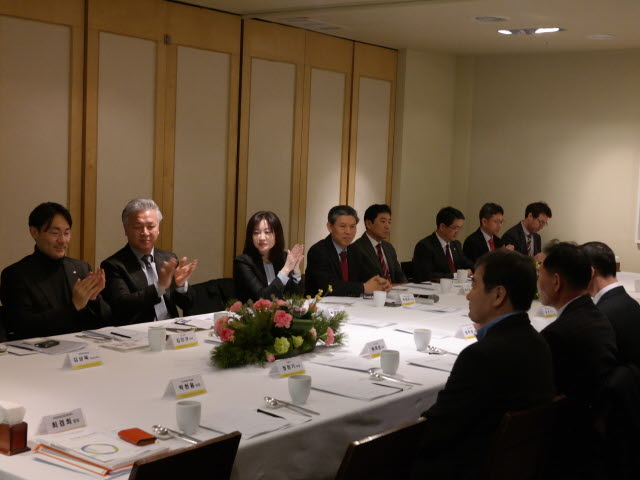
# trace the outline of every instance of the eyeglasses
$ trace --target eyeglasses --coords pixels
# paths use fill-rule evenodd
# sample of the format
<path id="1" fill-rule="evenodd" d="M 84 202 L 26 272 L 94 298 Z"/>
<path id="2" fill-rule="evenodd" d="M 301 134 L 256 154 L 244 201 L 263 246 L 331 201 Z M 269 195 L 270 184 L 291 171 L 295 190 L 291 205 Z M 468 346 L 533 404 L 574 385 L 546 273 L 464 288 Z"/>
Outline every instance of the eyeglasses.
<path id="1" fill-rule="evenodd" d="M 447 226 L 447 227 L 455 232 L 459 231 L 464 227 L 462 226 L 456 226 L 450 225 L 452 226 Z"/>

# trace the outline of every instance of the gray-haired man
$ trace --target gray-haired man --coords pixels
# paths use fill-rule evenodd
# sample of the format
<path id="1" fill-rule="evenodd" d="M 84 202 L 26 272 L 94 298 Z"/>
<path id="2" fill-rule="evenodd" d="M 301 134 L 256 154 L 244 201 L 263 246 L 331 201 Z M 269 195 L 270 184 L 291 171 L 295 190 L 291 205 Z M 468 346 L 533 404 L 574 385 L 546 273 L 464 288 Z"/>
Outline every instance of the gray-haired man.
<path id="1" fill-rule="evenodd" d="M 162 219 L 162 213 L 152 199 L 132 199 L 125 207 L 122 213 L 122 220 L 128 244 L 113 255 L 102 262 L 101 266 L 106 274 L 106 286 L 104 295 L 111 306 L 115 323 L 121 325 L 154 321 L 177 317 L 178 313 L 176 305 L 184 309 L 189 307 L 192 302 L 191 293 L 188 288 L 188 279 L 195 269 L 198 261 L 188 262 L 186 256 L 179 261 L 175 254 L 155 248 L 155 243 L 159 235 L 159 225 Z"/>

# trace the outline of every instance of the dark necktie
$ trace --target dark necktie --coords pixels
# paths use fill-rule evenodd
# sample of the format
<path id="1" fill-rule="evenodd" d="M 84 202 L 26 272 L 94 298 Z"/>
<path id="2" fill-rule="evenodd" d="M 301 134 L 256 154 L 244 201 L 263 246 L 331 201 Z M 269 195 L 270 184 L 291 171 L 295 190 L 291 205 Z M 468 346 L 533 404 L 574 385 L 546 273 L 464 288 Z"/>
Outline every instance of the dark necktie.
<path id="1" fill-rule="evenodd" d="M 495 246 L 494 239 L 492 236 L 488 241 L 489 245 L 489 251 L 493 251 L 495 250 Z"/>
<path id="2" fill-rule="evenodd" d="M 149 285 L 157 284 L 158 278 L 156 270 L 152 267 L 153 257 L 149 254 L 144 254 L 141 258 L 145 266 L 145 276 L 147 277 L 147 281 Z M 162 320 L 167 319 L 172 317 L 169 314 L 163 297 L 161 295 L 160 301 L 154 305 L 156 320 Z"/>
<path id="3" fill-rule="evenodd" d="M 533 256 L 532 241 L 532 234 L 527 234 L 527 248 L 528 254 L 529 256 Z"/>
<path id="4" fill-rule="evenodd" d="M 347 254 L 346 250 L 344 250 L 339 254 L 340 258 L 340 265 L 342 273 L 342 280 L 346 282 L 349 281 L 349 271 L 347 258 Z"/>
<path id="5" fill-rule="evenodd" d="M 446 249 L 446 257 L 450 272 L 452 273 L 456 273 L 456 269 L 455 264 L 453 260 L 449 244 L 446 244 L 445 251 Z"/>
<path id="6" fill-rule="evenodd" d="M 387 265 L 385 259 L 382 249 L 382 243 L 380 242 L 376 245 L 377 255 L 381 265 L 382 275 L 383 277 L 389 281 L 391 281 L 391 278 L 389 270 Z"/>

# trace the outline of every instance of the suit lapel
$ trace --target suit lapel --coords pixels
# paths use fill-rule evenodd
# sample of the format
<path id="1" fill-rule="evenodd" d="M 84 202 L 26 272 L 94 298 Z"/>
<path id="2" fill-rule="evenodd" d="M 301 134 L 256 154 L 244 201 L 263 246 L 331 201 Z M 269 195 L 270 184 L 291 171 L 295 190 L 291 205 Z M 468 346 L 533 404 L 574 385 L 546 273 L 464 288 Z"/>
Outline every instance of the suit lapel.
<path id="1" fill-rule="evenodd" d="M 438 262 L 436 266 L 437 271 L 444 271 L 448 272 L 449 268 L 447 260 L 442 247 L 438 238 L 434 232 L 429 238 L 433 246 L 435 258 L 434 259 L 434 263 Z"/>
<path id="2" fill-rule="evenodd" d="M 123 258 L 122 260 L 126 271 L 129 272 L 134 284 L 138 289 L 142 289 L 148 285 L 147 279 L 145 274 L 141 267 L 140 263 L 133 252 L 129 246 L 126 246 L 123 253 Z M 157 259 L 156 264 L 157 266 Z"/>
<path id="3" fill-rule="evenodd" d="M 325 246 L 327 250 L 328 255 L 331 260 L 331 264 L 334 268 L 334 272 L 338 278 L 342 279 L 342 270 L 340 265 L 340 261 L 336 250 L 333 243 L 330 234 L 325 240 Z M 351 270 L 351 265 L 349 265 L 349 269 Z M 351 252 L 348 250 L 349 254 Z"/>
<path id="4" fill-rule="evenodd" d="M 72 291 L 75 284 L 77 280 L 81 278 L 80 273 L 70 260 L 65 257 L 63 261 L 63 264 L 67 281 L 70 291 Z"/>

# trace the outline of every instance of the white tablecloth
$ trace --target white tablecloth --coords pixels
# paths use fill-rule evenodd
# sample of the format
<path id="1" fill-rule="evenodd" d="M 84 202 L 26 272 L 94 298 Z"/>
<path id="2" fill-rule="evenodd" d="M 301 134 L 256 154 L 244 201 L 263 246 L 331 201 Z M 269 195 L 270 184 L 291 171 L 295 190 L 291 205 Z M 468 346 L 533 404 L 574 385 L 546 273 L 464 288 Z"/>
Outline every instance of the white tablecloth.
<path id="1" fill-rule="evenodd" d="M 288 400 L 287 380 L 269 377 L 268 368 L 252 367 L 222 370 L 209 365 L 211 345 L 202 343 L 198 346 L 177 351 L 120 353 L 100 348 L 104 366 L 75 371 L 63 368 L 64 356 L 35 355 L 23 356 L 5 355 L 0 357 L 0 399 L 25 405 L 31 440 L 42 416 L 81 407 L 89 424 L 111 429 L 137 427 L 150 431 L 153 424 L 160 424 L 175 428 L 175 399 L 162 398 L 169 379 L 201 373 L 209 393 L 192 398 L 202 402 L 203 413 L 230 406 L 252 409 L 263 408 L 264 395 Z M 412 335 L 395 330 L 396 326 L 432 328 L 436 332 L 453 334 L 460 325 L 470 323 L 466 299 L 455 286 L 452 292 L 441 296 L 440 304 L 458 307 L 457 311 L 450 313 L 431 313 L 400 307 L 374 308 L 372 300 L 328 298 L 328 301 L 343 300 L 356 303 L 347 309 L 352 318 L 367 318 L 397 322 L 397 325 L 379 329 L 355 325 L 346 325 L 347 345 L 343 347 L 319 348 L 303 357 L 307 371 L 313 378 L 365 374 L 310 363 L 315 356 L 350 352 L 357 355 L 367 341 L 385 338 L 387 348 L 401 350 L 401 363 L 398 373 L 409 379 L 423 384 L 390 396 L 368 402 L 312 390 L 306 406 L 322 414 L 306 424 L 241 441 L 233 476 L 239 479 L 314 479 L 333 478 L 349 442 L 416 418 L 432 404 L 449 373 L 406 364 L 402 359 L 417 354 Z M 79 480 L 89 477 L 35 461 L 32 453 L 8 457 L 0 455 L 0 479 Z M 536 302 L 531 310 L 533 325 L 540 329 L 553 320 L 536 317 L 541 306 Z M 216 433 L 201 429 L 194 436 L 203 439 L 212 438 Z M 179 440 L 171 440 L 166 443 L 174 448 L 187 445 Z M 77 340 L 72 334 L 61 338 Z M 146 330 L 146 324 L 132 327 Z M 206 332 L 199 332 L 200 339 L 205 339 Z"/>

